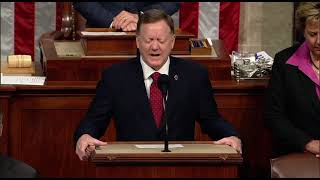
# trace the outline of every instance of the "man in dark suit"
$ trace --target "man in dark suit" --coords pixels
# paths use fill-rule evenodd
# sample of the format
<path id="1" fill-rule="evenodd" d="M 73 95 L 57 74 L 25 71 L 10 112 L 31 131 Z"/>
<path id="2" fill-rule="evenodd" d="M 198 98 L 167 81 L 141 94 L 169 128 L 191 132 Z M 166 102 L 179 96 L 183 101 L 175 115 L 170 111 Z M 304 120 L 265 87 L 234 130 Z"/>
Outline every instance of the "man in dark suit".
<path id="1" fill-rule="evenodd" d="M 168 14 L 171 15 L 179 10 L 180 2 L 74 2 L 74 7 L 87 21 L 87 27 L 105 28 L 109 27 L 111 28 L 120 29 L 124 31 L 135 31 L 137 26 L 138 16 L 139 13 L 145 11 L 149 9 L 159 9 L 164 11 Z"/>
<path id="2" fill-rule="evenodd" d="M 166 109 L 169 132 L 168 140 L 185 141 L 194 140 L 195 120 L 200 123 L 202 131 L 210 136 L 216 144 L 226 144 L 231 146 L 241 153 L 241 141 L 237 136 L 237 132 L 227 121 L 223 119 L 217 111 L 217 107 L 213 97 L 212 89 L 207 70 L 203 67 L 193 62 L 180 59 L 170 56 L 171 50 L 173 49 L 175 40 L 173 21 L 171 17 L 160 10 L 153 9 L 147 11 L 139 18 L 136 41 L 140 54 L 135 58 L 119 64 L 114 65 L 103 72 L 102 78 L 97 85 L 96 95 L 93 100 L 85 117 L 75 132 L 76 152 L 81 160 L 86 159 L 92 150 L 97 145 L 104 145 L 107 143 L 95 139 L 101 137 L 104 133 L 112 117 L 114 117 L 117 135 L 117 140 L 124 141 L 145 141 L 162 140 L 164 133 L 164 122 L 158 122 L 159 116 L 164 114 L 162 98 L 158 99 L 161 105 L 156 107 L 155 99 L 160 95 L 155 95 L 159 90 L 155 81 L 157 81 L 156 76 L 160 73 L 169 75 L 170 86 L 168 92 Z"/>

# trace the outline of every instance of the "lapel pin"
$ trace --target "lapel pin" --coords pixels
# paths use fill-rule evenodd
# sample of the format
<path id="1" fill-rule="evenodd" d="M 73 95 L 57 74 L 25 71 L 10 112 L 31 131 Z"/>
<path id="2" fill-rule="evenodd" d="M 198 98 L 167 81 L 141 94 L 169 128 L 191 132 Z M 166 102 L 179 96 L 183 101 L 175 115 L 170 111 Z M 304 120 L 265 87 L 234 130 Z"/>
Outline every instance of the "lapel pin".
<path id="1" fill-rule="evenodd" d="M 178 80 L 178 75 L 174 75 L 174 79 L 177 80 Z"/>

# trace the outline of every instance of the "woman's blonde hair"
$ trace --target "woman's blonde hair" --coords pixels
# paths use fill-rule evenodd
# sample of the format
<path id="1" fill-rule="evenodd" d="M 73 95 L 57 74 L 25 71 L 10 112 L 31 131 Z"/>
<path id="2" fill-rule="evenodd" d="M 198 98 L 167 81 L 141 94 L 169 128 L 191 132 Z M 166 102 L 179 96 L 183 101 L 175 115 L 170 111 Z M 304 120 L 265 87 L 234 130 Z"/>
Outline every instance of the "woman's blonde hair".
<path id="1" fill-rule="evenodd" d="M 307 21 L 312 20 L 320 21 L 320 2 L 301 2 L 298 7 L 295 13 L 295 20 L 297 29 L 302 32 L 304 31 L 306 24 Z"/>

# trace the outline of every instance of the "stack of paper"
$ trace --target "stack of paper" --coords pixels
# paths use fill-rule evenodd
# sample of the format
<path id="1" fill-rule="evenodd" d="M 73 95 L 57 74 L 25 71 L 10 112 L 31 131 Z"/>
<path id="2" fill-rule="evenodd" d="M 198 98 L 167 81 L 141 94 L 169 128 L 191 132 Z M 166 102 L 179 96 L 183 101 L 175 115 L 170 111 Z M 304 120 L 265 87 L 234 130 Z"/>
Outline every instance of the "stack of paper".
<path id="1" fill-rule="evenodd" d="M 83 31 L 80 33 L 84 36 L 112 36 L 110 35 L 117 36 L 122 36 L 128 34 L 125 32 L 91 32 Z"/>
<path id="2" fill-rule="evenodd" d="M 1 72 L 1 84 L 19 85 L 44 85 L 44 84 L 46 77 L 42 76 L 4 76 Z"/>

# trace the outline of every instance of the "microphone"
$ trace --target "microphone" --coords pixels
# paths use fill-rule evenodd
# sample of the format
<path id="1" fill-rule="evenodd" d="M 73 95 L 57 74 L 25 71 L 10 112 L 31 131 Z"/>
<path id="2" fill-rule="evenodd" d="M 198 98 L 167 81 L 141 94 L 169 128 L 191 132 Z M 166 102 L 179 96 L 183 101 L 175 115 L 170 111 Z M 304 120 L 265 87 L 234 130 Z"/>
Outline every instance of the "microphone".
<path id="1" fill-rule="evenodd" d="M 161 74 L 158 79 L 158 83 L 157 81 L 158 84 L 157 84 L 159 88 L 162 93 L 163 97 L 166 97 L 168 89 L 169 89 L 169 76 L 165 74 Z"/>
<path id="2" fill-rule="evenodd" d="M 165 74 L 161 74 L 158 79 L 157 86 L 158 84 L 158 87 L 162 93 L 164 105 L 164 113 L 163 118 L 165 125 L 165 130 L 164 141 L 165 147 L 164 145 L 164 150 L 161 151 L 163 152 L 171 152 L 168 147 L 169 146 L 168 137 L 168 125 L 166 112 L 167 102 L 166 100 L 167 92 L 169 88 L 170 83 L 169 82 L 169 76 Z"/>

